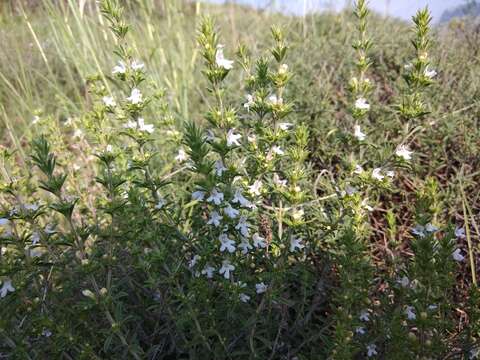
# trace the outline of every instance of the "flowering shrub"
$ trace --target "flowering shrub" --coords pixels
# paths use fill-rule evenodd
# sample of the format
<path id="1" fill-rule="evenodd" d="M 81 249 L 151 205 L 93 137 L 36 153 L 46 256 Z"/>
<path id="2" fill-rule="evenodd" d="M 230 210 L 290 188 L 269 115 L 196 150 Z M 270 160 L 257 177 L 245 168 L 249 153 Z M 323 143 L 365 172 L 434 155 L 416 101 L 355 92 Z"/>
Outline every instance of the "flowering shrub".
<path id="1" fill-rule="evenodd" d="M 209 98 L 203 121 L 186 121 L 178 128 L 168 107 L 168 97 L 148 76 L 148 65 L 137 59 L 128 39 L 130 28 L 124 19 L 122 7 L 114 0 L 103 0 L 100 8 L 115 37 L 115 53 L 118 59 L 108 78 L 98 75 L 87 79 L 93 102 L 90 112 L 77 121 L 83 127 L 74 134 L 87 160 L 78 158 L 67 149 L 58 154 L 58 133 L 37 119 L 45 133 L 32 142 L 29 162 L 20 168 L 14 152 L 3 148 L 0 220 L 0 325 L 0 353 L 8 358 L 31 359 L 59 358 L 74 359 L 254 358 L 265 359 L 441 358 L 450 354 L 473 358 L 478 354 L 479 310 L 474 265 L 472 269 L 473 285 L 463 310 L 471 321 L 454 340 L 449 336 L 460 323 L 456 316 L 455 274 L 460 264 L 475 260 L 456 246 L 457 240 L 467 239 L 471 250 L 469 228 L 441 223 L 437 183 L 432 177 L 416 190 L 416 210 L 409 257 L 403 257 L 395 238 L 395 215 L 387 208 L 385 236 L 391 241 L 380 261 L 370 245 L 372 214 L 383 198 L 396 191 L 398 173 L 414 171 L 415 154 L 409 145 L 429 110 L 425 94 L 437 74 L 428 55 L 430 42 L 428 10 L 419 11 L 414 18 L 413 60 L 405 66 L 404 90 L 393 110 L 402 125 L 393 130 L 401 141 L 382 148 L 371 135 L 374 82 L 369 76 L 373 41 L 368 34 L 368 10 L 364 0 L 356 2 L 357 31 L 355 71 L 348 84 L 349 100 L 344 128 L 337 131 L 345 152 L 324 188 L 317 187 L 322 176 L 311 164 L 309 127 L 297 119 L 294 93 L 288 89 L 295 70 L 288 66 L 289 46 L 280 28 L 271 27 L 272 48 L 256 59 L 243 44 L 235 52 L 223 44 L 211 18 L 202 19 L 197 36 Z M 245 97 L 232 102 L 226 85 L 234 72 L 242 73 Z M 88 177 L 88 188 L 80 189 L 76 178 Z M 147 118 L 152 112 L 158 119 Z"/>

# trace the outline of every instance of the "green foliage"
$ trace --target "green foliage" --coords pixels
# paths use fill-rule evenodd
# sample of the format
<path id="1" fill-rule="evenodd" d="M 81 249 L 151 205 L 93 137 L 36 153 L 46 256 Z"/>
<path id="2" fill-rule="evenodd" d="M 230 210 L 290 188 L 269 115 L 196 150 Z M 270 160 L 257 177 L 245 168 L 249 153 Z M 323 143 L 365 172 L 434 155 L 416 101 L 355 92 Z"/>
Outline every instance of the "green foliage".
<path id="1" fill-rule="evenodd" d="M 159 17 L 150 1 L 134 3 L 106 0 L 80 7 L 73 0 L 57 7 L 47 0 L 38 14 L 49 14 L 48 34 L 63 58 L 43 43 L 32 12 L 24 12 L 24 21 L 35 42 L 42 70 L 39 77 L 24 71 L 26 59 L 17 60 L 16 78 L 10 78 L 9 61 L 0 63 L 0 95 L 11 94 L 0 109 L 9 140 L 0 152 L 0 354 L 15 359 L 318 359 L 474 357 L 478 350 L 480 312 L 475 263 L 478 228 L 473 211 L 477 197 L 469 192 L 475 187 L 476 141 L 472 117 L 459 121 L 450 106 L 465 106 L 459 114 L 477 109 L 444 90 L 447 73 L 456 71 L 433 41 L 444 41 L 439 33 L 432 35 L 430 13 L 421 9 L 413 19 L 413 34 L 408 35 L 405 25 L 371 15 L 365 0 L 356 1 L 354 14 L 313 15 L 300 20 L 275 14 L 265 16 L 240 7 L 236 8 L 240 31 L 224 17 L 224 7 L 161 2 Z M 24 113 L 35 117 L 22 138 L 18 136 L 21 125 L 11 122 Z M 390 25 L 402 35 L 392 41 Z M 457 158 L 443 158 L 457 152 L 462 154 L 461 166 Z M 40 90 L 39 79 L 45 79 L 45 94 Z M 458 188 L 463 212 L 458 216 Z M 465 79 L 455 72 L 456 80 L 465 85 Z"/>

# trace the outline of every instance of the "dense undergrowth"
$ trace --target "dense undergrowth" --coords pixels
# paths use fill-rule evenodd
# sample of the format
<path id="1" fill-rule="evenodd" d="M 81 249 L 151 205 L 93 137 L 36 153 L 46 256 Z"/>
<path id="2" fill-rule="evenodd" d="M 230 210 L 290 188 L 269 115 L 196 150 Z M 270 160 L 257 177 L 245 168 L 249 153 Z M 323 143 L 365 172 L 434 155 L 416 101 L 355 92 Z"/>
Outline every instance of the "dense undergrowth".
<path id="1" fill-rule="evenodd" d="M 97 2 L 43 2 L 33 9 L 19 3 L 0 23 L 0 39 L 10 51 L 0 52 L 0 109 L 2 142 L 0 212 L 0 357 L 10 359 L 350 359 L 362 358 L 405 359 L 476 358 L 479 351 L 480 312 L 477 286 L 480 141 L 478 121 L 478 50 L 475 46 L 475 20 L 465 19 L 441 28 L 432 28 L 428 10 L 419 10 L 411 25 L 370 14 L 364 1 L 358 1 L 353 13 L 327 14 L 296 18 L 233 6 L 211 6 L 195 3 L 141 1 L 134 4 L 107 0 Z"/>

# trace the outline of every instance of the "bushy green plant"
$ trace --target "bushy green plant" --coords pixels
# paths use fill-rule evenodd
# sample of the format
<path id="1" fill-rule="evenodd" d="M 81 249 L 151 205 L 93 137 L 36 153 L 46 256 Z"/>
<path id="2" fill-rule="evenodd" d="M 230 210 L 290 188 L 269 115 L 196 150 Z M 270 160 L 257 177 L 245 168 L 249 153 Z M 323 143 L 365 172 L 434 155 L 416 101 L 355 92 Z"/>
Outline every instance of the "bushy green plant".
<path id="1" fill-rule="evenodd" d="M 186 120 L 178 127 L 170 109 L 171 95 L 156 83 L 130 42 L 130 29 L 122 6 L 115 0 L 102 0 L 98 6 L 112 32 L 116 62 L 112 70 L 88 77 L 89 111 L 67 121 L 77 142 L 71 149 L 63 143 L 61 127 L 51 118 L 35 118 L 36 130 L 43 133 L 30 143 L 29 156 L 2 147 L 0 210 L 0 354 L 16 359 L 174 359 L 271 359 L 440 358 L 457 354 L 474 359 L 478 350 L 478 292 L 472 265 L 472 286 L 463 306 L 471 321 L 454 339 L 450 336 L 459 322 L 455 289 L 458 264 L 464 263 L 466 256 L 455 242 L 468 238 L 470 264 L 474 264 L 468 217 L 464 228 L 454 226 L 442 212 L 438 180 L 428 178 L 417 186 L 407 255 L 398 239 L 396 207 L 383 209 L 386 199 L 400 192 L 399 177 L 415 171 L 416 154 L 409 150 L 429 113 L 426 91 L 434 84 L 435 73 L 428 55 L 430 48 L 430 16 L 426 9 L 414 16 L 414 61 L 406 66 L 401 95 L 382 110 L 394 117 L 391 135 L 376 133 L 376 86 L 372 73 L 375 38 L 369 33 L 367 1 L 356 2 L 357 39 L 353 42 L 354 58 L 342 125 L 325 131 L 338 145 L 334 168 L 317 170 L 311 130 L 298 111 L 301 100 L 291 88 L 292 79 L 299 75 L 288 62 L 292 57 L 287 37 L 279 27 L 271 27 L 271 48 L 257 56 L 246 45 L 224 46 L 212 18 L 203 18 L 197 29 L 198 52 L 203 60 L 204 112 L 202 120 Z M 384 249 L 380 252 L 372 244 L 380 210 L 385 214 Z M 235 73 L 243 83 L 241 90 L 228 85 Z"/>

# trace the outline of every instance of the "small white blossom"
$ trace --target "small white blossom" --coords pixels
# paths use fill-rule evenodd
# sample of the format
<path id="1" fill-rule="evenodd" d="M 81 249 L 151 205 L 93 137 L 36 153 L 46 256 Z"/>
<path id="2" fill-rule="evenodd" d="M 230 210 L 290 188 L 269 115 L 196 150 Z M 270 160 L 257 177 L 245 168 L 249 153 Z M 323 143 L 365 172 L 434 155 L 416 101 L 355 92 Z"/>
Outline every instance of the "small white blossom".
<path id="1" fill-rule="evenodd" d="M 285 179 L 282 180 L 277 173 L 274 173 L 273 178 L 273 183 L 279 187 L 286 187 L 287 183 L 287 180 Z"/>
<path id="2" fill-rule="evenodd" d="M 133 88 L 131 92 L 131 96 L 126 99 L 133 104 L 137 104 L 142 103 L 143 99 L 142 94 L 140 90 L 136 88 Z"/>
<path id="3" fill-rule="evenodd" d="M 224 260 L 223 262 L 222 260 L 222 266 L 219 271 L 220 274 L 224 274 L 223 275 L 225 279 L 229 279 L 230 277 L 230 272 L 233 272 L 235 268 L 235 266 L 231 264 L 232 263 L 228 260 Z"/>
<path id="4" fill-rule="evenodd" d="M 301 250 L 305 247 L 302 243 L 302 238 L 298 238 L 294 235 L 293 234 L 290 238 L 290 252 L 294 252 L 297 248 L 300 250 Z"/>
<path id="5" fill-rule="evenodd" d="M 240 293 L 239 296 L 240 301 L 245 303 L 249 301 L 251 299 L 250 296 L 246 295 L 248 294 Z"/>
<path id="6" fill-rule="evenodd" d="M 370 344 L 368 345 L 367 346 L 367 356 L 370 357 L 374 356 L 378 354 L 377 352 L 377 348 L 375 344 Z"/>
<path id="7" fill-rule="evenodd" d="M 356 334 L 363 335 L 366 333 L 366 329 L 363 327 L 356 327 L 355 332 Z"/>
<path id="8" fill-rule="evenodd" d="M 7 292 L 14 292 L 15 290 L 16 289 L 12 286 L 12 282 L 10 278 L 7 278 L 2 281 L 2 286 L 0 289 L 0 297 L 3 298 L 9 293 Z"/>
<path id="9" fill-rule="evenodd" d="M 268 102 L 272 105 L 282 105 L 283 103 L 283 99 L 280 97 L 275 96 L 277 95 L 271 95 L 270 97 L 269 95 Z"/>
<path id="10" fill-rule="evenodd" d="M 223 218 L 217 211 L 213 211 L 210 215 L 210 218 L 208 222 L 206 223 L 209 225 L 213 225 L 216 227 L 220 226 L 220 223 Z"/>
<path id="11" fill-rule="evenodd" d="M 255 285 L 256 287 L 256 293 L 258 294 L 265 293 L 267 291 L 268 287 L 264 282 L 260 282 L 262 283 L 259 283 Z"/>
<path id="12" fill-rule="evenodd" d="M 249 234 L 249 225 L 247 221 L 247 218 L 243 216 L 241 216 L 238 223 L 235 227 L 236 230 L 239 230 L 242 235 L 242 236 L 247 237 Z"/>
<path id="13" fill-rule="evenodd" d="M 156 205 L 155 204 L 155 209 L 159 209 L 158 210 L 163 208 L 166 204 L 166 200 L 162 197 L 160 197 Z"/>
<path id="14" fill-rule="evenodd" d="M 213 274 L 215 270 L 215 268 L 207 264 L 201 272 L 202 275 L 206 275 L 206 277 L 210 279 L 211 278 L 213 277 Z"/>
<path id="15" fill-rule="evenodd" d="M 227 170 L 227 169 L 224 165 L 222 160 L 217 160 L 215 163 L 215 172 L 217 176 L 222 176 L 223 172 Z"/>
<path id="16" fill-rule="evenodd" d="M 230 239 L 227 234 L 221 234 L 219 238 L 219 239 L 221 243 L 220 251 L 223 252 L 226 250 L 230 253 L 233 253 L 235 250 L 236 249 L 234 240 Z"/>
<path id="17" fill-rule="evenodd" d="M 402 158 L 406 161 L 411 160 L 412 156 L 411 156 L 413 152 L 408 149 L 405 145 L 400 145 L 396 150 L 395 155 Z"/>
<path id="18" fill-rule="evenodd" d="M 281 122 L 283 123 L 279 123 L 278 126 L 281 130 L 286 131 L 290 129 L 292 126 L 293 128 L 293 124 L 285 122 Z"/>
<path id="19" fill-rule="evenodd" d="M 359 319 L 362 321 L 366 322 L 370 321 L 370 314 L 368 310 L 362 310 L 362 312 L 360 314 Z"/>
<path id="20" fill-rule="evenodd" d="M 126 70 L 126 66 L 124 62 L 119 60 L 118 65 L 114 66 L 113 71 L 112 69 L 112 74 L 125 74 Z"/>
<path id="21" fill-rule="evenodd" d="M 178 151 L 177 155 L 175 156 L 175 160 L 178 162 L 183 162 L 187 160 L 188 159 L 188 155 L 187 154 L 184 150 L 185 149 L 180 148 Z"/>
<path id="22" fill-rule="evenodd" d="M 361 129 L 360 125 L 355 125 L 354 128 L 354 137 L 358 139 L 360 141 L 364 141 L 366 137 L 366 134 L 361 131 Z"/>
<path id="23" fill-rule="evenodd" d="M 403 277 L 397 280 L 397 283 L 403 287 L 406 288 L 410 286 L 410 282 L 409 278 L 405 275 Z"/>
<path id="24" fill-rule="evenodd" d="M 278 73 L 284 75 L 282 74 L 286 74 L 288 70 L 288 65 L 286 64 L 281 64 L 279 67 Z"/>
<path id="25" fill-rule="evenodd" d="M 240 145 L 239 140 L 242 136 L 240 134 L 236 134 L 234 133 L 235 129 L 230 129 L 227 134 L 227 146 L 231 147 L 234 146 L 238 146 Z"/>
<path id="26" fill-rule="evenodd" d="M 246 254 L 251 250 L 253 249 L 252 245 L 249 243 L 248 239 L 244 238 L 242 238 L 242 240 L 238 246 L 241 250 L 242 248 L 242 254 Z"/>
<path id="27" fill-rule="evenodd" d="M 462 227 L 456 227 L 455 230 L 455 236 L 460 239 L 464 239 L 466 237 L 465 233 L 465 229 Z"/>
<path id="28" fill-rule="evenodd" d="M 243 207 L 251 207 L 251 205 L 250 201 L 243 196 L 241 189 L 237 188 L 235 190 L 233 199 L 230 201 L 233 203 L 238 203 Z"/>
<path id="29" fill-rule="evenodd" d="M 427 231 L 429 233 L 433 233 L 438 231 L 439 229 L 438 227 L 430 223 L 428 223 L 425 227 L 425 231 Z"/>
<path id="30" fill-rule="evenodd" d="M 358 98 L 355 103 L 355 108 L 356 108 L 360 110 L 368 110 L 370 109 L 370 105 L 365 98 Z"/>
<path id="31" fill-rule="evenodd" d="M 424 76 L 430 79 L 432 79 L 437 75 L 437 71 L 433 69 L 429 69 L 429 65 L 428 67 L 427 65 L 424 71 Z"/>
<path id="32" fill-rule="evenodd" d="M 253 243 L 256 248 L 265 248 L 267 245 L 265 238 L 261 237 L 258 233 L 254 233 L 252 237 Z"/>
<path id="33" fill-rule="evenodd" d="M 372 178 L 378 180 L 378 181 L 382 181 L 384 179 L 384 175 L 381 174 L 381 168 L 376 168 L 372 170 Z"/>
<path id="34" fill-rule="evenodd" d="M 35 115 L 32 120 L 32 124 L 34 124 L 34 125 L 38 123 L 40 121 L 40 117 L 37 115 Z"/>
<path id="35" fill-rule="evenodd" d="M 153 133 L 154 131 L 154 125 L 152 124 L 145 124 L 145 122 L 143 118 L 138 118 L 137 121 L 129 121 L 123 126 L 126 128 L 131 129 L 135 129 L 144 132 Z"/>
<path id="36" fill-rule="evenodd" d="M 391 170 L 387 171 L 386 172 L 386 176 L 390 178 L 394 178 L 395 176 L 395 172 Z"/>
<path id="37" fill-rule="evenodd" d="M 362 166 L 357 164 L 355 167 L 354 173 L 358 175 L 362 174 L 364 171 L 363 167 Z"/>
<path id="38" fill-rule="evenodd" d="M 110 107 L 114 107 L 116 106 L 116 102 L 114 98 L 111 96 L 104 96 L 102 99 L 103 102 L 105 106 Z"/>
<path id="39" fill-rule="evenodd" d="M 285 154 L 283 150 L 278 146 L 273 146 L 271 149 L 272 152 L 278 155 L 283 155 Z"/>
<path id="40" fill-rule="evenodd" d="M 416 319 L 415 308 L 412 306 L 407 306 L 405 312 L 406 315 L 408 320 L 414 320 Z"/>
<path id="41" fill-rule="evenodd" d="M 457 249 L 453 252 L 452 256 L 455 261 L 460 262 L 464 261 L 465 257 L 462 255 L 461 250 L 462 249 Z"/>
<path id="42" fill-rule="evenodd" d="M 214 188 L 211 192 L 210 196 L 207 198 L 207 202 L 212 202 L 216 205 L 220 205 L 221 203 L 224 199 L 224 194 L 221 192 L 216 189 L 218 188 Z"/>
<path id="43" fill-rule="evenodd" d="M 255 195 L 260 195 L 260 193 L 262 186 L 263 185 L 261 180 L 256 180 L 250 187 L 249 185 L 249 190 L 250 194 Z"/>
<path id="44" fill-rule="evenodd" d="M 133 60 L 131 64 L 131 68 L 135 71 L 142 70 L 144 67 L 144 63 L 138 60 Z"/>
<path id="45" fill-rule="evenodd" d="M 415 235 L 423 238 L 424 236 L 425 238 L 425 227 L 419 224 L 418 224 L 413 228 L 412 228 L 411 232 Z"/>
<path id="46" fill-rule="evenodd" d="M 200 261 L 200 256 L 198 255 L 194 255 L 192 259 L 189 261 L 188 266 L 191 270 L 197 263 L 199 259 Z"/>
<path id="47" fill-rule="evenodd" d="M 192 199 L 195 200 L 199 201 L 203 201 L 205 196 L 206 192 L 201 190 L 197 190 L 192 193 Z"/>
<path id="48" fill-rule="evenodd" d="M 239 210 L 236 209 L 231 206 L 231 204 L 228 204 L 223 210 L 225 214 L 226 215 L 230 218 L 232 219 L 236 218 L 239 214 Z"/>
<path id="49" fill-rule="evenodd" d="M 234 61 L 229 60 L 225 59 L 223 51 L 224 45 L 219 44 L 218 46 L 217 44 L 215 63 L 216 61 L 216 65 L 227 70 L 233 69 L 233 65 Z"/>
<path id="50" fill-rule="evenodd" d="M 254 105 L 255 103 L 254 96 L 250 94 L 247 94 L 246 96 L 247 102 L 242 106 L 248 110 L 250 110 L 250 107 Z"/>

